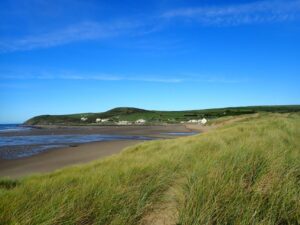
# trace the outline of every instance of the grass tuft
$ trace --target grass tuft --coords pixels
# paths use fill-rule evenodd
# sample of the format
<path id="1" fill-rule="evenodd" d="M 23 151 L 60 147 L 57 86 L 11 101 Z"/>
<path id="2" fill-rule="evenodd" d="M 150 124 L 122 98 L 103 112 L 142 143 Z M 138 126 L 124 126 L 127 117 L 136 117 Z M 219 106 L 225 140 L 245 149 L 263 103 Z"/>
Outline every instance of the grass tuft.
<path id="1" fill-rule="evenodd" d="M 7 178 L 1 178 L 0 181 L 0 189 L 12 189 L 16 187 L 20 182 L 18 180 L 14 180 Z"/>

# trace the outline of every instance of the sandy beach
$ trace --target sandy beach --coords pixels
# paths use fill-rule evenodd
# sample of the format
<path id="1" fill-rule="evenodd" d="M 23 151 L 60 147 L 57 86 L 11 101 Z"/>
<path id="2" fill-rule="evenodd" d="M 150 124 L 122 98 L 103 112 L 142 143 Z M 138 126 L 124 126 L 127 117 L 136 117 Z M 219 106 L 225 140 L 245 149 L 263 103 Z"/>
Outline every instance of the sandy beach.
<path id="1" fill-rule="evenodd" d="M 142 142 L 142 140 L 117 140 L 115 141 L 107 141 L 97 142 L 75 145 L 72 147 L 56 148 L 28 157 L 10 160 L 0 159 L 0 176 L 6 176 L 16 178 L 31 174 L 49 172 L 68 166 L 88 162 L 108 156 L 119 152 L 129 146 Z M 91 127 L 45 127 L 22 132 L 14 132 L 2 134 L 2 136 L 34 135 L 65 134 L 102 134 L 135 135 L 142 135 L 148 137 L 163 139 L 172 138 L 176 138 L 176 136 L 168 135 L 168 133 L 175 132 L 189 132 L 194 131 L 201 132 L 201 128 L 197 127 L 187 127 L 184 125 L 164 125 L 160 126 L 123 126 Z"/>
<path id="2" fill-rule="evenodd" d="M 60 168 L 81 163 L 85 163 L 94 160 L 108 156 L 119 152 L 125 148 L 131 145 L 137 144 L 142 141 L 126 141 L 117 141 L 97 142 L 85 144 L 80 145 L 76 147 L 69 147 L 60 149 L 60 148 L 51 150 L 29 157 L 12 160 L 6 160 L 0 159 L 0 176 L 7 176 L 15 178 L 35 173 L 41 173 L 53 171 Z"/>

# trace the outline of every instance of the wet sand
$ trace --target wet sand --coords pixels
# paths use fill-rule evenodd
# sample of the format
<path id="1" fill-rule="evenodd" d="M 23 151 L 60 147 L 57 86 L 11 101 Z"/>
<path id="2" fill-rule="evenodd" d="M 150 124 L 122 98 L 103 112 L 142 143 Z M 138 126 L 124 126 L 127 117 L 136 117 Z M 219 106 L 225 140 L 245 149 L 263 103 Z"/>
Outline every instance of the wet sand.
<path id="1" fill-rule="evenodd" d="M 52 149 L 33 156 L 10 160 L 0 159 L 0 176 L 6 176 L 16 178 L 35 173 L 39 173 L 50 172 L 64 167 L 81 163 L 84 163 L 118 153 L 126 147 L 142 142 L 142 140 L 121 140 L 119 141 L 108 141 L 98 142 L 76 145 L 76 147 L 72 147 Z M 148 137 L 153 137 L 162 139 L 169 138 L 177 138 L 166 134 L 170 132 L 181 132 L 202 131 L 198 128 L 187 127 L 184 125 L 161 125 L 159 126 L 115 126 L 69 127 L 43 127 L 39 129 L 33 129 L 28 131 L 18 132 L 12 132 L 1 135 L 6 136 L 31 135 L 68 134 L 97 134 L 140 135 Z"/>
<path id="2" fill-rule="evenodd" d="M 188 132 L 192 130 L 187 128 L 183 125 L 174 125 L 167 125 L 145 126 L 87 126 L 37 126 L 30 130 L 26 130 L 21 132 L 9 132 L 1 133 L 0 136 L 11 136 L 34 135 L 52 135 L 79 134 L 85 135 L 90 134 L 96 134 L 119 135 L 139 135 L 155 137 L 157 136 L 161 136 L 162 133 L 173 132 Z"/>
<path id="3" fill-rule="evenodd" d="M 29 157 L 11 160 L 6 160 L 0 159 L 0 176 L 6 176 L 14 178 L 17 178 L 25 175 L 29 175 L 35 173 L 39 173 L 50 172 L 63 167 L 77 164 L 84 163 L 118 153 L 128 146 L 136 144 L 143 141 L 124 140 L 122 141 L 112 141 L 96 142 L 85 144 L 80 145 L 76 147 L 59 148 L 51 150 Z"/>

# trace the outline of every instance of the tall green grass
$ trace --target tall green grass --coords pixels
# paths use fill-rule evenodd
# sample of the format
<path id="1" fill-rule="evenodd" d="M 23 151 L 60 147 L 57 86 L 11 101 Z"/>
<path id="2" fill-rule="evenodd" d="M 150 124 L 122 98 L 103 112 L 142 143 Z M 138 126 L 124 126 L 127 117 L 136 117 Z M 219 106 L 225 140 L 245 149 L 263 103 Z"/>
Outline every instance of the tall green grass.
<path id="1" fill-rule="evenodd" d="M 0 185 L 0 223 L 5 224 L 138 224 L 158 206 L 165 204 L 165 195 L 171 187 L 177 189 L 173 197 L 177 201 L 173 203 L 178 212 L 177 221 L 171 221 L 181 225 L 202 224 L 260 224 L 264 225 L 273 224 L 300 224 L 300 114 L 265 114 L 254 118 L 248 118 L 207 133 L 194 136 L 162 141 L 152 141 L 128 148 L 120 154 L 85 165 L 64 169 L 45 175 L 38 175 L 24 178 L 18 181 L 12 181 L 6 180 L 0 183 L 8 185 Z"/>

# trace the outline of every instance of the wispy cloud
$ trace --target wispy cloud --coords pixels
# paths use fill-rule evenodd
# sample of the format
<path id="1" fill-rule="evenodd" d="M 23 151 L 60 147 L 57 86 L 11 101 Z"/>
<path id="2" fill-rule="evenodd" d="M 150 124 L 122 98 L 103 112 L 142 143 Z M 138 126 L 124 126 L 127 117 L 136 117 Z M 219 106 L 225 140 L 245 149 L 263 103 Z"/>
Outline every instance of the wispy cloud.
<path id="1" fill-rule="evenodd" d="M 206 83 L 220 83 L 225 84 L 238 83 L 242 83 L 249 81 L 246 79 L 236 79 L 226 78 L 218 76 L 207 76 L 195 75 L 191 76 L 187 75 L 176 75 L 172 76 L 170 75 L 166 76 L 158 75 L 150 75 L 128 76 L 129 75 L 124 76 L 111 74 L 81 75 L 67 73 L 65 74 L 53 73 L 56 75 L 52 75 L 47 73 L 41 73 L 41 75 L 26 75 L 28 74 L 22 75 L 0 75 L 0 80 L 67 80 L 74 81 L 78 80 L 87 81 L 104 81 L 117 82 L 121 81 L 138 82 L 161 83 L 174 83 L 172 84 L 189 82 Z"/>
<path id="2" fill-rule="evenodd" d="M 55 79 L 74 80 L 85 80 L 104 81 L 130 81 L 145 82 L 164 83 L 179 83 L 184 81 L 183 79 L 174 77 L 170 78 L 163 78 L 156 76 L 138 76 L 140 77 L 134 76 L 126 76 L 106 75 L 89 75 L 85 76 L 77 75 L 63 75 L 61 76 L 56 76 L 51 78 L 49 77 L 41 77 L 40 75 L 39 79 Z"/>
<path id="3" fill-rule="evenodd" d="M 125 34 L 129 34 L 142 26 L 139 22 L 127 21 L 118 21 L 114 22 L 105 23 L 95 22 L 84 22 L 72 25 L 65 28 L 52 31 L 47 33 L 6 40 L 0 40 L 0 51 L 5 52 L 21 50 L 29 50 L 37 48 L 44 48 L 51 47 L 74 42 L 85 40 L 99 40 L 119 36 Z"/>
<path id="4" fill-rule="evenodd" d="M 177 83 L 184 82 L 185 80 L 181 78 L 172 77 L 170 78 L 163 78 L 156 76 L 119 76 L 107 74 L 93 75 L 69 75 L 71 74 L 63 75 L 48 75 L 42 74 L 44 75 L 0 75 L 0 80 L 54 80 L 73 80 L 100 81 L 127 81 L 144 82 L 165 83 Z"/>
<path id="5" fill-rule="evenodd" d="M 222 25 L 229 26 L 247 24 L 277 22 L 290 21 L 298 18 L 300 11 L 300 0 L 287 0 L 285 1 L 281 0 L 273 1 L 260 1 L 252 3 L 209 7 L 180 8 L 167 11 L 162 14 L 162 18 L 169 19 L 182 18 L 198 22 L 204 25 Z"/>
<path id="6" fill-rule="evenodd" d="M 170 9 L 159 15 L 154 14 L 143 17 L 131 16 L 130 19 L 118 18 L 113 21 L 107 21 L 103 22 L 95 21 L 90 21 L 75 23 L 65 27 L 57 28 L 48 31 L 44 33 L 32 34 L 27 36 L 0 38 L 0 53 L 7 52 L 27 50 L 52 47 L 80 41 L 101 40 L 125 36 L 146 36 L 150 33 L 162 31 L 167 26 L 167 22 L 176 19 L 182 19 L 199 23 L 206 26 L 229 26 L 251 24 L 255 24 L 290 21 L 295 20 L 300 18 L 300 0 L 267 0 L 265 1 L 259 1 L 252 3 L 217 6 L 197 7 Z"/>

